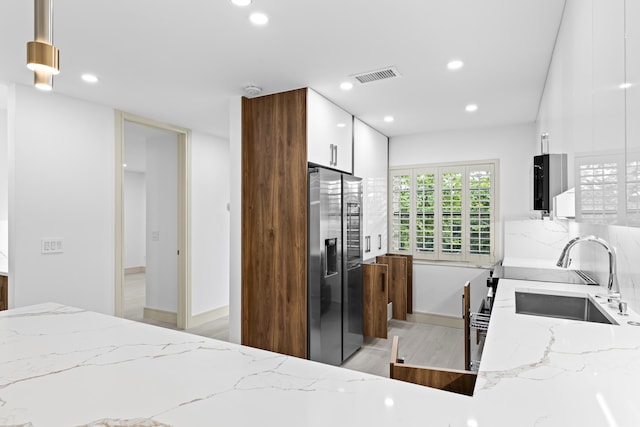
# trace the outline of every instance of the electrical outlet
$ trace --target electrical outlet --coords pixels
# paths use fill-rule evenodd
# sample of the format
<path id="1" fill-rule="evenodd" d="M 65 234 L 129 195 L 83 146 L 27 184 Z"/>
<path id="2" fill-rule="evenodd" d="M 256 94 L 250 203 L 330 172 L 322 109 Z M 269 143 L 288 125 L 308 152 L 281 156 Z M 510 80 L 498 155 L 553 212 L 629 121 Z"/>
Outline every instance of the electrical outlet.
<path id="1" fill-rule="evenodd" d="M 41 239 L 41 254 L 46 254 L 63 253 L 63 239 Z"/>

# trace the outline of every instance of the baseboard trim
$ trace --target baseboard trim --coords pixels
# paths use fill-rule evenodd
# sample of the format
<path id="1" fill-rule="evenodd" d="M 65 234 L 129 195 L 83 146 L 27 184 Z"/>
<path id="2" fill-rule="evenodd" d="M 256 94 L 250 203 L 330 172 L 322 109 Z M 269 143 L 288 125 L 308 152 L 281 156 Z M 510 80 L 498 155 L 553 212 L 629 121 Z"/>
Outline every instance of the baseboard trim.
<path id="1" fill-rule="evenodd" d="M 177 314 L 178 313 L 154 308 L 144 307 L 143 312 L 143 317 L 146 319 L 168 323 L 177 324 Z"/>
<path id="2" fill-rule="evenodd" d="M 128 274 L 145 273 L 146 271 L 146 267 L 144 266 L 138 266 L 136 267 L 129 267 L 124 269 L 124 274 Z"/>
<path id="3" fill-rule="evenodd" d="M 205 323 L 219 319 L 225 317 L 229 315 L 229 306 L 223 306 L 218 308 L 200 313 L 196 315 L 192 316 L 189 326 L 190 328 L 199 326 Z"/>
<path id="4" fill-rule="evenodd" d="M 413 314 L 407 314 L 407 320 L 413 322 L 418 323 L 422 323 L 440 326 L 456 328 L 460 329 L 464 329 L 464 319 L 458 317 L 436 314 L 416 312 L 415 310 Z"/>

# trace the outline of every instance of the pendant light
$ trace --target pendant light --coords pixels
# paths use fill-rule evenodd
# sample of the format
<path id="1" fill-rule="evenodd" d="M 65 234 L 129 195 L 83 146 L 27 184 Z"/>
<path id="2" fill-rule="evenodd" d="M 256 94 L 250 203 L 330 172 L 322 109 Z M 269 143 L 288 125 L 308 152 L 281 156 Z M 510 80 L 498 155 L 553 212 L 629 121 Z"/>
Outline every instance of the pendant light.
<path id="1" fill-rule="evenodd" d="M 27 67 L 34 71 L 34 84 L 36 88 L 50 91 L 53 87 L 53 75 L 59 74 L 59 50 L 53 44 L 53 0 L 34 0 L 34 41 L 27 42 Z"/>

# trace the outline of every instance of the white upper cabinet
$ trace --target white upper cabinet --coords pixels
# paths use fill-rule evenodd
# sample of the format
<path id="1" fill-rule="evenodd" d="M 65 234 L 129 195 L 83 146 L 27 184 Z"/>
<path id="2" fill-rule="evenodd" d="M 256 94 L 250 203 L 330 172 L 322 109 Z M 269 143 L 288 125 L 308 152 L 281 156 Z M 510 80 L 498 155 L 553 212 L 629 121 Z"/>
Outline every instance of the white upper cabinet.
<path id="1" fill-rule="evenodd" d="M 387 201 L 388 189 L 387 185 L 388 179 L 388 138 L 355 117 L 354 122 L 354 175 L 363 179 L 363 245 L 364 249 L 363 259 L 369 259 L 379 255 L 387 254 Z"/>
<path id="2" fill-rule="evenodd" d="M 307 139 L 308 161 L 323 166 L 349 173 L 353 171 L 352 161 L 353 157 L 353 116 L 309 88 L 307 95 Z"/>

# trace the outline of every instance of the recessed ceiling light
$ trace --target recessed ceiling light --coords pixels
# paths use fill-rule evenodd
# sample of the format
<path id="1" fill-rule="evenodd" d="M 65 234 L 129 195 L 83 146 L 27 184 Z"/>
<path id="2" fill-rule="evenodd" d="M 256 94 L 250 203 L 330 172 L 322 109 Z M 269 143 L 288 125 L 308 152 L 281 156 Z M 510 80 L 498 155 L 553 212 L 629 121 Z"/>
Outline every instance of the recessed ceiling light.
<path id="1" fill-rule="evenodd" d="M 478 106 L 475 104 L 470 104 L 466 106 L 465 109 L 468 112 L 474 112 L 478 110 Z"/>
<path id="2" fill-rule="evenodd" d="M 631 87 L 631 83 L 622 83 L 624 84 L 620 84 L 619 87 L 621 89 L 626 89 L 630 87 Z"/>
<path id="3" fill-rule="evenodd" d="M 464 62 L 460 60 L 452 60 L 447 64 L 447 68 L 452 71 L 461 69 L 464 65 Z"/>
<path id="4" fill-rule="evenodd" d="M 353 84 L 350 82 L 344 82 L 340 84 L 340 88 L 343 90 L 351 90 L 353 88 Z"/>
<path id="5" fill-rule="evenodd" d="M 384 121 L 389 123 L 394 121 L 394 117 L 392 116 L 385 116 L 384 119 Z"/>
<path id="6" fill-rule="evenodd" d="M 80 77 L 86 82 L 91 83 L 97 83 L 98 81 L 98 80 L 97 76 L 90 74 L 84 74 Z"/>
<path id="7" fill-rule="evenodd" d="M 252 0 L 231 0 L 231 3 L 237 6 L 241 7 L 245 7 L 251 4 L 252 2 Z"/>
<path id="8" fill-rule="evenodd" d="M 259 25 L 260 26 L 264 25 L 268 23 L 269 19 L 267 15 L 263 13 L 256 12 L 256 13 L 251 14 L 249 18 L 251 22 L 255 25 Z"/>
<path id="9" fill-rule="evenodd" d="M 346 126 L 346 124 L 344 123 L 338 123 L 337 126 L 339 128 L 345 128 Z"/>

